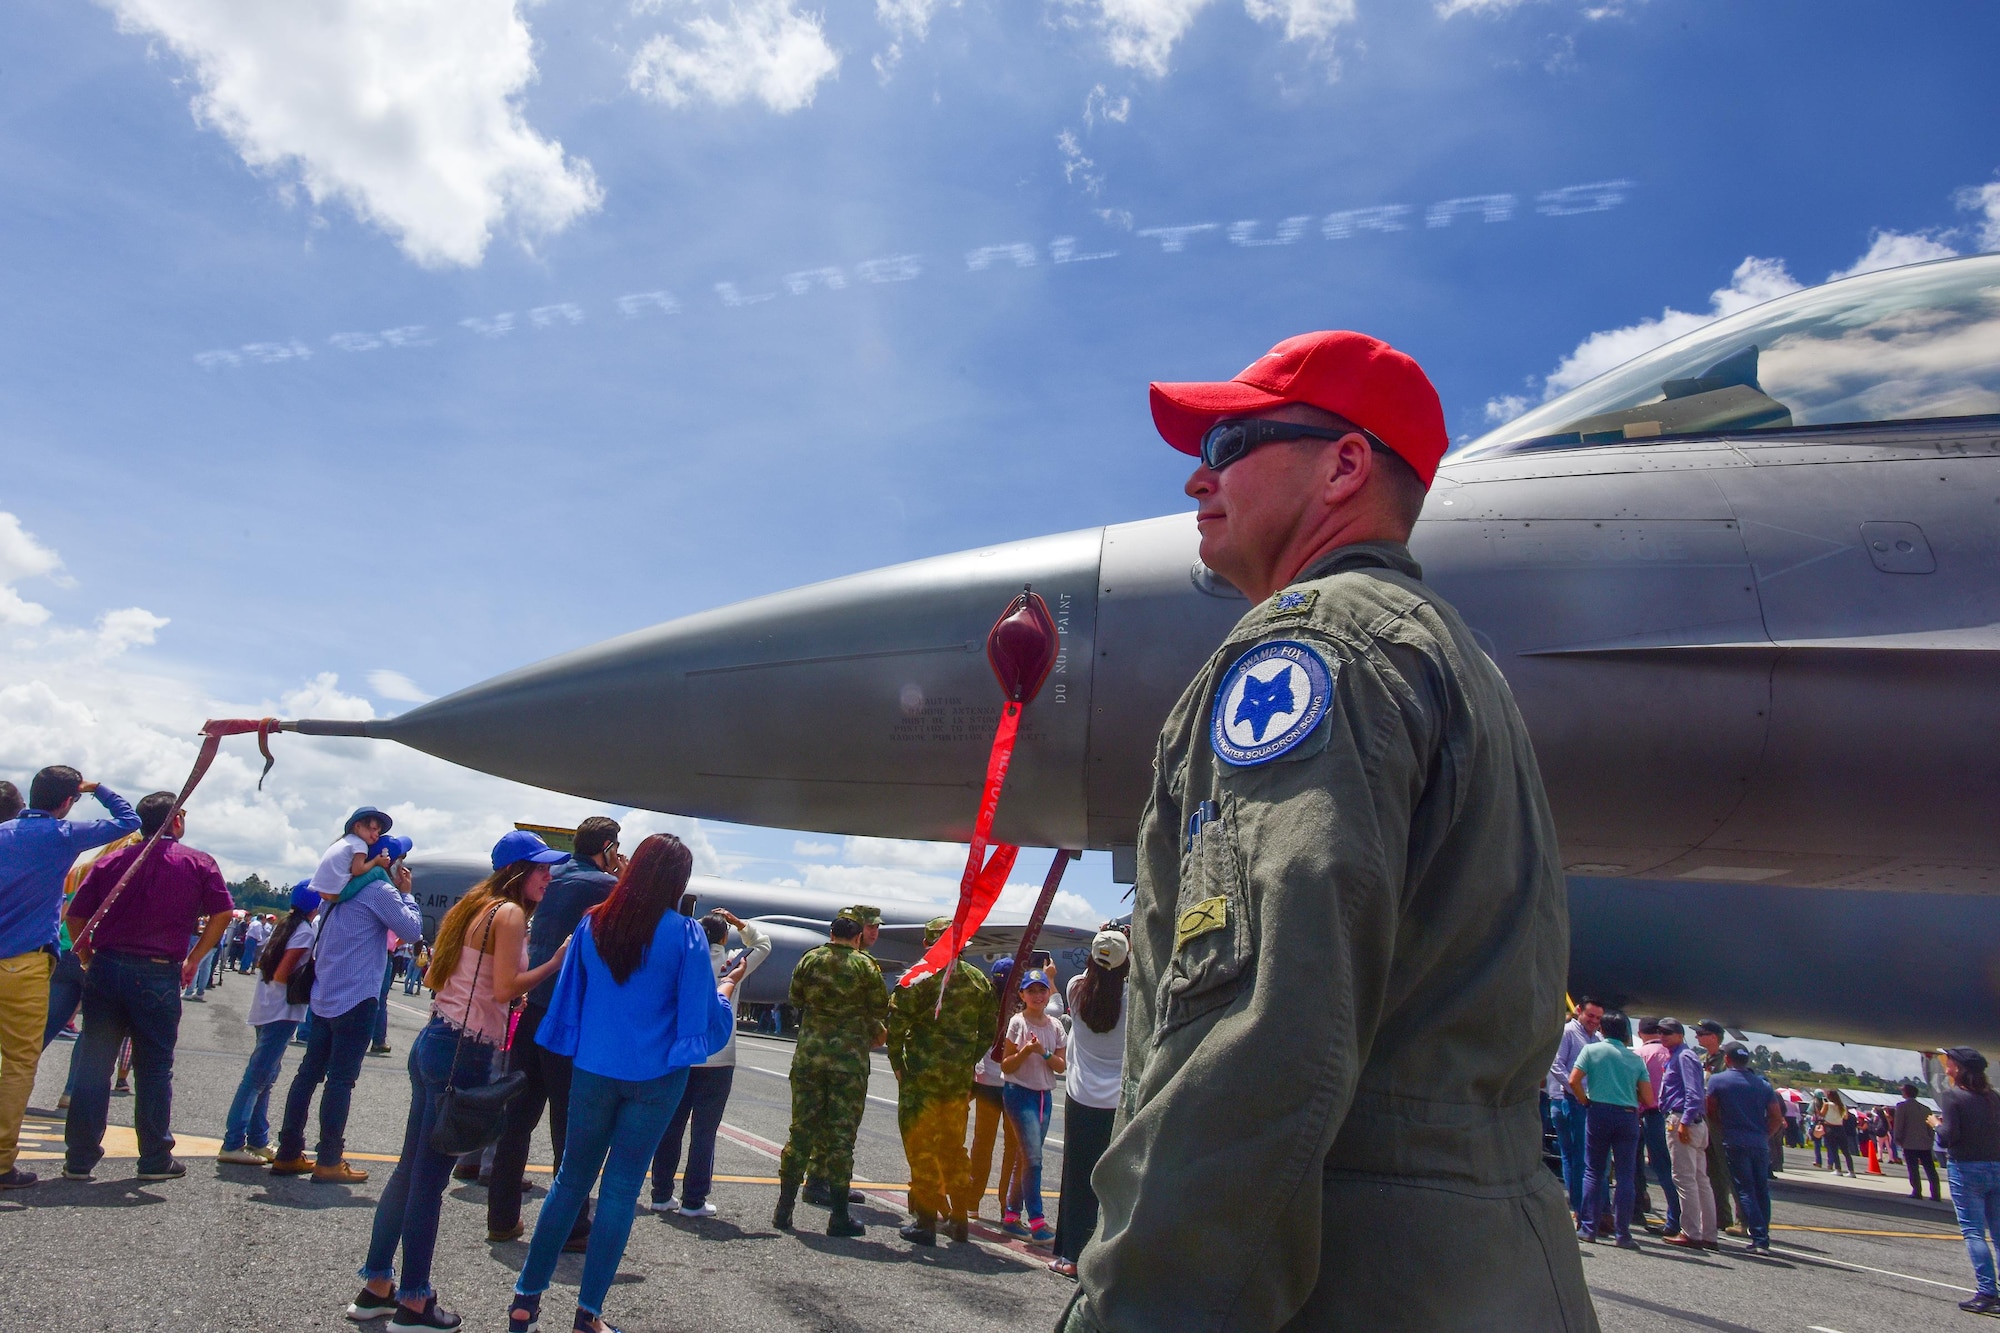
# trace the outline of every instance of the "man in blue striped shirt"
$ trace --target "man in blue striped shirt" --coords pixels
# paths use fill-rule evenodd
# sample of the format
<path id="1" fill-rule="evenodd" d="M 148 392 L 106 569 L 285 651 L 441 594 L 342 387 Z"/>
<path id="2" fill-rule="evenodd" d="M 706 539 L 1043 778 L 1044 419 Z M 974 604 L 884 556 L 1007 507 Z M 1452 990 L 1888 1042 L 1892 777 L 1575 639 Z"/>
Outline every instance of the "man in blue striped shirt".
<path id="1" fill-rule="evenodd" d="M 1573 1218 L 1580 1223 L 1583 1216 L 1583 1187 L 1586 1170 L 1586 1109 L 1569 1087 L 1576 1058 L 1586 1046 L 1601 1040 L 1604 1007 L 1595 998 L 1583 997 L 1577 1003 L 1574 1017 L 1565 1025 L 1546 1083 L 1561 1156 L 1564 1181 Z"/>
<path id="2" fill-rule="evenodd" d="M 1665 1113 L 1669 1153 L 1675 1186 L 1680 1199 L 1680 1235 L 1669 1237 L 1666 1243 L 1685 1248 L 1718 1250 L 1716 1200 L 1706 1166 L 1709 1131 L 1705 1108 L 1705 1077 L 1699 1053 L 1685 1044 L 1685 1027 L 1677 1018 L 1660 1019 L 1661 1042 L 1668 1052 L 1660 1083 L 1660 1109 Z"/>
<path id="3" fill-rule="evenodd" d="M 139 817 L 125 800 L 110 789 L 85 781 L 74 768 L 53 765 L 37 774 L 30 785 L 28 808 L 0 827 L 0 1190 L 36 1184 L 37 1175 L 17 1167 L 19 1130 L 34 1085 L 48 1009 L 49 982 L 56 960 L 65 875 L 79 853 L 110 843 L 139 827 Z M 99 821 L 70 821 L 66 817 L 83 794 L 92 794 L 113 818 Z"/>

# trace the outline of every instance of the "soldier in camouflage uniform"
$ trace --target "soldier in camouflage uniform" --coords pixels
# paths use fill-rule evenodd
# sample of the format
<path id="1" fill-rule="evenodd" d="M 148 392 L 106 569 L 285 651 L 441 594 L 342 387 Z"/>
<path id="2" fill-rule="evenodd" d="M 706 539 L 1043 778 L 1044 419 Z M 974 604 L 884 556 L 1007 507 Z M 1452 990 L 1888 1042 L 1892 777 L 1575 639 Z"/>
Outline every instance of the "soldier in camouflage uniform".
<path id="1" fill-rule="evenodd" d="M 792 975 L 789 999 L 802 1016 L 791 1072 L 792 1117 L 788 1139 L 780 1158 L 780 1199 L 773 1215 L 773 1226 L 790 1230 L 796 1198 L 809 1158 L 825 1162 L 832 1200 L 827 1235 L 858 1236 L 864 1229 L 849 1216 L 848 1189 L 852 1173 L 853 1146 L 866 1101 L 871 1048 L 881 1041 L 889 1003 L 878 966 L 855 948 L 862 931 L 858 922 L 843 915 L 833 922 L 830 942 L 806 953 Z"/>
<path id="2" fill-rule="evenodd" d="M 856 945 L 857 954 L 880 967 L 869 951 L 879 935 L 881 926 L 881 909 L 870 905 L 858 904 L 839 909 L 837 919 L 852 921 L 862 926 Z M 806 1177 L 801 1196 L 806 1203 L 830 1208 L 832 1200 L 828 1185 L 826 1164 L 816 1149 L 807 1161 Z M 863 1203 L 865 1197 L 861 1192 L 850 1190 L 848 1197 L 850 1203 Z"/>
<path id="3" fill-rule="evenodd" d="M 918 1245 L 935 1245 L 938 1216 L 948 1210 L 948 1234 L 957 1242 L 967 1241 L 967 1213 L 976 1210 L 964 1140 L 974 1067 L 990 1043 L 997 1024 L 998 997 L 983 972 L 961 960 L 954 963 L 940 1014 L 937 995 L 946 975 L 941 972 L 891 994 L 886 1053 L 899 1081 L 898 1120 L 911 1176 L 909 1199 L 915 1220 L 900 1230 L 902 1237 Z M 926 925 L 925 948 L 937 943 L 949 927 L 951 919 L 939 917 Z"/>

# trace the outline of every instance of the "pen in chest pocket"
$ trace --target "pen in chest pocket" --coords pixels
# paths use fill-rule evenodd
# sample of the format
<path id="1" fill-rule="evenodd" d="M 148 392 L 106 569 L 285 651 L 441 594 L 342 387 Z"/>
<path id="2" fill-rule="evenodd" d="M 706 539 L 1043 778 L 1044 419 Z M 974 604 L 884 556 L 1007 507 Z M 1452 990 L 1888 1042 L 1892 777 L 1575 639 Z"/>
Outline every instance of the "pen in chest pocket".
<path id="1" fill-rule="evenodd" d="M 1205 800 L 1195 807 L 1187 821 L 1184 851 L 1192 851 L 1208 824 L 1220 819 L 1219 805 L 1214 800 Z"/>

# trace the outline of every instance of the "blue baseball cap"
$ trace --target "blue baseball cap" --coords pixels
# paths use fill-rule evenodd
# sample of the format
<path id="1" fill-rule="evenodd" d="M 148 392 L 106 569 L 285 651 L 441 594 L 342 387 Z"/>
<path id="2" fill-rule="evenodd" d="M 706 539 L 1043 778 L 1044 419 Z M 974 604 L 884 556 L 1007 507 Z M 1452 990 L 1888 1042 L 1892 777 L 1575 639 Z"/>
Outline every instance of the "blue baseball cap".
<path id="1" fill-rule="evenodd" d="M 298 881 L 291 890 L 290 909 L 310 915 L 317 911 L 321 903 L 321 895 L 310 888 L 311 880 L 308 878 Z"/>
<path id="2" fill-rule="evenodd" d="M 993 963 L 990 969 L 990 975 L 995 980 L 1004 979 L 1012 970 L 1014 966 L 1014 959 L 1010 957 L 1004 957 Z"/>
<path id="3" fill-rule="evenodd" d="M 540 836 L 530 831 L 517 829 L 504 834 L 493 846 L 491 860 L 493 869 L 497 871 L 515 862 L 526 861 L 551 865 L 569 860 L 571 854 L 551 849 Z"/>
<path id="4" fill-rule="evenodd" d="M 413 849 L 413 840 L 405 837 L 389 835 L 385 835 L 369 848 L 370 858 L 386 853 L 392 861 L 400 860 L 408 856 Z"/>
<path id="5" fill-rule="evenodd" d="M 374 818 L 380 822 L 381 831 L 386 834 L 393 825 L 392 817 L 380 809 L 370 806 L 357 808 L 348 818 L 343 829 L 343 833 L 352 833 L 356 824 L 365 818 Z"/>
<path id="6" fill-rule="evenodd" d="M 1023 990 L 1038 985 L 1052 989 L 1052 983 L 1044 970 L 1038 968 L 1028 970 L 1020 980 L 1018 989 Z"/>

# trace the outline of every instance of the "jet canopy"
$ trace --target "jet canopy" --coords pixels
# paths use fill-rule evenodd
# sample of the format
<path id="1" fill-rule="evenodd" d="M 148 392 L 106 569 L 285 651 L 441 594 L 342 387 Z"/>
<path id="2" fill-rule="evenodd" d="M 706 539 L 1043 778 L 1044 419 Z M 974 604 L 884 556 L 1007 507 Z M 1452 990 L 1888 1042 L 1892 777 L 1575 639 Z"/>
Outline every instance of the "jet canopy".
<path id="1" fill-rule="evenodd" d="M 1517 418 L 1455 453 L 1456 458 L 1651 440 L 1661 437 L 2000 414 L 2000 254 L 1914 265 L 1849 278 L 1790 294 L 1711 323 L 1659 347 Z"/>

